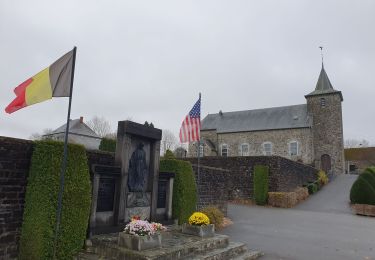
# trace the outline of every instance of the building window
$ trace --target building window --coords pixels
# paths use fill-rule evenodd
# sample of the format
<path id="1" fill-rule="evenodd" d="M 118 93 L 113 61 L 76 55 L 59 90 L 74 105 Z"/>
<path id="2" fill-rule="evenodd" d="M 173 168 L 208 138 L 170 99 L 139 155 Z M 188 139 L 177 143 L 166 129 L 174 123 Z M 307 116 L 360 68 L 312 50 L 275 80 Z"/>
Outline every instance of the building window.
<path id="1" fill-rule="evenodd" d="M 249 145 L 248 143 L 244 143 L 240 145 L 240 156 L 249 156 Z"/>
<path id="2" fill-rule="evenodd" d="M 202 143 L 199 147 L 199 157 L 203 157 L 204 155 L 204 146 Z"/>
<path id="3" fill-rule="evenodd" d="M 320 104 L 322 108 L 326 107 L 326 99 L 325 98 L 321 98 L 320 100 Z"/>
<path id="4" fill-rule="evenodd" d="M 270 142 L 266 142 L 264 143 L 263 144 L 263 154 L 268 156 L 272 155 L 272 143 Z"/>
<path id="5" fill-rule="evenodd" d="M 289 154 L 290 156 L 294 156 L 298 155 L 298 143 L 297 141 L 293 141 L 289 143 Z"/>
<path id="6" fill-rule="evenodd" d="M 226 144 L 222 144 L 221 147 L 221 156 L 227 157 L 228 155 L 228 145 Z"/>

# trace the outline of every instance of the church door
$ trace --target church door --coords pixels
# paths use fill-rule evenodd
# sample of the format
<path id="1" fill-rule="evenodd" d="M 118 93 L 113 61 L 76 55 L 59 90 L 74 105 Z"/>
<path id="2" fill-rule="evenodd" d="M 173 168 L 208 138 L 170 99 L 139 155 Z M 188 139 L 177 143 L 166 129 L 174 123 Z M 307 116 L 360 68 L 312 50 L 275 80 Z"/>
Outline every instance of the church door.
<path id="1" fill-rule="evenodd" d="M 327 175 L 331 169 L 331 157 L 327 154 L 325 154 L 321 156 L 321 169 L 325 171 Z"/>

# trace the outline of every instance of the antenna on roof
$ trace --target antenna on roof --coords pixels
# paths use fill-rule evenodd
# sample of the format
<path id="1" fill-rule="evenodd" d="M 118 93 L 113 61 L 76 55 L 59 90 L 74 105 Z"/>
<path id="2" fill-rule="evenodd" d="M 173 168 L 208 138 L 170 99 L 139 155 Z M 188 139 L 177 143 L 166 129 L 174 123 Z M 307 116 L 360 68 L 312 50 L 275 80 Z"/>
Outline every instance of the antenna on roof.
<path id="1" fill-rule="evenodd" d="M 323 46 L 319 46 L 319 47 L 321 51 L 321 56 L 322 64 L 322 68 L 324 68 L 324 64 L 323 53 Z"/>

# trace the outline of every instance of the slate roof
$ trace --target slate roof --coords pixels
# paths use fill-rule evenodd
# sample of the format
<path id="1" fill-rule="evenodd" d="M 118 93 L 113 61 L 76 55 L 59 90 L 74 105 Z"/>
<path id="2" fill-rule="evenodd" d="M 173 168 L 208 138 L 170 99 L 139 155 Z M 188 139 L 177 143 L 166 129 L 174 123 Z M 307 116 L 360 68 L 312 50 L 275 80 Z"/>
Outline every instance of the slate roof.
<path id="1" fill-rule="evenodd" d="M 305 128 L 311 127 L 311 121 L 308 116 L 306 103 L 305 104 L 297 105 L 250 110 L 231 112 L 226 112 L 214 114 L 209 114 L 203 119 L 202 123 L 201 130 L 215 130 L 216 128 L 217 133 L 244 132 L 251 131 L 273 130 L 282 129 Z"/>
<path id="2" fill-rule="evenodd" d="M 343 101 L 343 99 L 341 91 L 338 91 L 334 89 L 328 77 L 323 65 L 322 66 L 321 71 L 317 82 L 316 87 L 314 91 L 306 95 L 305 97 L 313 96 L 318 95 L 323 95 L 333 93 L 339 93 L 342 101 Z"/>
<path id="3" fill-rule="evenodd" d="M 74 120 L 70 120 L 69 127 L 69 133 L 87 136 L 96 138 L 100 138 L 93 130 L 84 123 L 82 122 L 81 124 L 80 119 L 76 119 Z M 66 123 L 55 130 L 51 133 L 45 136 L 56 134 L 63 133 L 65 133 L 66 127 Z"/>

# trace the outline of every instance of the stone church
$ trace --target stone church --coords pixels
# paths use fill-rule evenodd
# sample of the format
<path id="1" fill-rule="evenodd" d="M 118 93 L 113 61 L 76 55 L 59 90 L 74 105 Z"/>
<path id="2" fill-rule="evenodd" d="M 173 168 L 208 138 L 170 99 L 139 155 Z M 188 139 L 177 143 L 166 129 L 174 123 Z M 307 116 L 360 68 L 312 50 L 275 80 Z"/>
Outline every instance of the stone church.
<path id="1" fill-rule="evenodd" d="M 322 64 L 321 70 L 315 90 L 305 96 L 306 100 L 305 104 L 230 112 L 220 112 L 216 114 L 209 114 L 203 119 L 201 127 L 201 137 L 200 156 L 266 156 L 277 155 L 325 170 L 329 174 L 339 174 L 344 172 L 343 122 L 342 117 L 342 105 L 343 97 L 341 91 L 335 90 L 330 81 Z M 197 143 L 192 143 L 189 148 L 189 157 L 197 157 Z"/>

